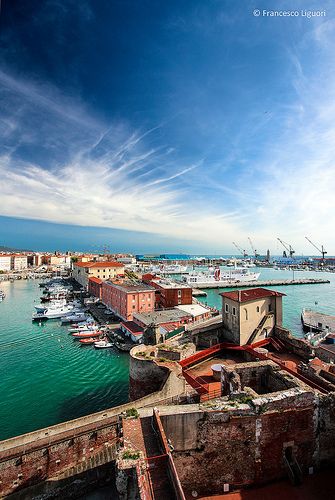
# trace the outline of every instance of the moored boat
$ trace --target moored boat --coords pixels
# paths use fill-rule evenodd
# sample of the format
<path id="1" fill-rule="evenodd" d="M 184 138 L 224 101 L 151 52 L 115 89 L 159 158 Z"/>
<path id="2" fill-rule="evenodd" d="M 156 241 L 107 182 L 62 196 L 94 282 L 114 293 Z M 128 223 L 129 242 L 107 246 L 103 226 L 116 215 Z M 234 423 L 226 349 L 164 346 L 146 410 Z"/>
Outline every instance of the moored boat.
<path id="1" fill-rule="evenodd" d="M 86 338 L 95 337 L 99 337 L 103 332 L 99 330 L 95 331 L 91 331 L 83 332 L 72 333 L 72 336 L 75 338 Z"/>
<path id="2" fill-rule="evenodd" d="M 97 338 L 91 337 L 87 338 L 78 339 L 81 344 L 88 345 L 94 344 L 97 340 Z"/>
<path id="3" fill-rule="evenodd" d="M 109 348 L 113 347 L 113 343 L 112 343 L 107 340 L 103 340 L 105 339 L 98 341 L 99 342 L 94 342 L 94 347 L 97 348 Z"/>
<path id="4" fill-rule="evenodd" d="M 236 268 L 232 270 L 226 270 L 222 271 L 219 267 L 215 268 L 209 268 L 207 271 L 195 272 L 190 273 L 188 276 L 184 277 L 184 281 L 191 286 L 196 288 L 201 286 L 210 287 L 211 284 L 215 287 L 221 286 L 224 287 L 229 285 L 230 283 L 247 282 L 257 281 L 261 273 L 254 272 L 250 272 L 247 268 Z"/>

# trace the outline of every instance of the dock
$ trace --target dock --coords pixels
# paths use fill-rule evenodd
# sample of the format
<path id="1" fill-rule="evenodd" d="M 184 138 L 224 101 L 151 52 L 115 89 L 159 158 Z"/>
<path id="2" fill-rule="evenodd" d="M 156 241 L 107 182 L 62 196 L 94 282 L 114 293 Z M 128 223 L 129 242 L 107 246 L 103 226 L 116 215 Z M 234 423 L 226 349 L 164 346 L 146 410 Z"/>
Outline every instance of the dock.
<path id="1" fill-rule="evenodd" d="M 330 315 L 307 309 L 303 309 L 301 317 L 303 327 L 305 331 L 314 332 L 335 332 L 335 316 Z"/>
<path id="2" fill-rule="evenodd" d="M 193 287 L 199 289 L 229 288 L 251 288 L 269 286 L 283 286 L 296 285 L 329 284 L 331 281 L 324 279 L 316 279 L 310 278 L 312 279 L 283 280 L 266 280 L 246 282 L 236 282 L 223 284 L 219 282 L 215 283 L 197 284 L 192 284 Z"/>

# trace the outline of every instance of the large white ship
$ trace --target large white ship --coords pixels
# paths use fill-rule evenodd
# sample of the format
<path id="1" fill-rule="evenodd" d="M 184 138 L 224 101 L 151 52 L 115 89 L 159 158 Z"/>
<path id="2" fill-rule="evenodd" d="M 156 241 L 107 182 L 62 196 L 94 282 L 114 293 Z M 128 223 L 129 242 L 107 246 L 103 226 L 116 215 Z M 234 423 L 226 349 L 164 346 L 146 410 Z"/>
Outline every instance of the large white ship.
<path id="1" fill-rule="evenodd" d="M 223 287 L 228 286 L 232 283 L 257 281 L 261 273 L 251 272 L 245 268 L 236 268 L 231 270 L 227 270 L 221 271 L 220 268 L 211 268 L 207 271 L 193 272 L 188 275 L 189 276 L 184 277 L 184 281 L 194 288 L 201 287 L 206 287 L 210 288 L 211 284 L 214 287 Z"/>

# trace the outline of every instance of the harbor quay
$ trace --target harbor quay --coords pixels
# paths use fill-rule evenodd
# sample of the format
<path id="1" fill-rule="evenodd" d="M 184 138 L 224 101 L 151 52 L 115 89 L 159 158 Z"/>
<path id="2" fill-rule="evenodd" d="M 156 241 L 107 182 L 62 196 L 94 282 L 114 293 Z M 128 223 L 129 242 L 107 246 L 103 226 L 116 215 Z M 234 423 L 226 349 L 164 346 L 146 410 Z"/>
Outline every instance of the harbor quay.
<path id="1" fill-rule="evenodd" d="M 327 279 L 309 278 L 304 279 L 300 279 L 270 280 L 257 280 L 257 282 L 229 282 L 225 285 L 230 288 L 249 288 L 253 286 L 282 286 L 299 285 L 328 284 L 331 282 Z M 193 284 L 194 288 L 204 289 L 209 288 L 222 288 L 222 283 L 217 283 L 202 283 L 201 285 Z"/>
<path id="2" fill-rule="evenodd" d="M 129 354 L 129 402 L 0 442 L 0 488 L 2 497 L 22 498 L 76 498 L 105 484 L 112 498 L 136 498 L 146 500 L 159 497 L 174 499 L 202 498 L 243 491 L 245 497 L 268 484 L 281 484 L 288 499 L 300 484 L 304 487 L 310 476 L 328 478 L 327 470 L 335 464 L 335 373 L 333 369 L 335 357 L 327 362 L 319 358 L 313 345 L 304 339 L 297 339 L 283 325 L 283 300 L 285 294 L 275 290 L 255 287 L 246 289 L 226 291 L 221 294 L 222 304 L 218 315 L 176 325 L 177 319 L 185 321 L 181 309 L 175 314 L 169 309 L 155 311 L 156 322 L 147 310 L 134 312 L 132 321 L 121 320 L 119 324 L 135 323 L 136 318 L 142 321 L 141 341 L 134 342 Z"/>

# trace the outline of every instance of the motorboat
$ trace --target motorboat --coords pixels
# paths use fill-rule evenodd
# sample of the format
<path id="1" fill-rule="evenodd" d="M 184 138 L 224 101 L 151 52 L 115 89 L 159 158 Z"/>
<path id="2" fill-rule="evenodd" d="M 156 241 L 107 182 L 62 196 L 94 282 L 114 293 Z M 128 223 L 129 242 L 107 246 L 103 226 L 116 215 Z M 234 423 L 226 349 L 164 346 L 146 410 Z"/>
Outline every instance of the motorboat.
<path id="1" fill-rule="evenodd" d="M 83 322 L 87 320 L 88 318 L 87 314 L 79 311 L 72 314 L 71 314 L 61 317 L 61 322 L 62 324 L 79 322 Z"/>
<path id="2" fill-rule="evenodd" d="M 98 329 L 99 327 L 98 325 L 94 324 L 82 324 L 84 325 L 79 325 L 75 327 L 68 328 L 69 333 L 75 333 L 81 331 L 94 331 Z"/>
<path id="3" fill-rule="evenodd" d="M 86 338 L 95 337 L 99 337 L 103 332 L 99 330 L 95 330 L 97 331 L 88 331 L 72 333 L 72 336 L 75 338 Z"/>
<path id="4" fill-rule="evenodd" d="M 101 340 L 97 342 L 94 342 L 94 347 L 97 348 L 101 349 L 102 348 L 109 348 L 113 347 L 114 344 L 110 342 L 107 340 Z"/>
<path id="5" fill-rule="evenodd" d="M 6 296 L 5 292 L 1 290 L 0 291 L 0 302 L 4 300 Z"/>
<path id="6" fill-rule="evenodd" d="M 81 344 L 88 345 L 95 344 L 93 343 L 97 342 L 97 338 L 91 337 L 87 337 L 89 338 L 83 338 L 79 339 L 79 341 Z"/>
<path id="7" fill-rule="evenodd" d="M 32 320 L 39 320 L 56 319 L 60 318 L 70 312 L 74 309 L 72 305 L 63 304 L 61 305 L 55 304 L 49 307 L 35 306 L 36 313 L 32 315 Z"/>

